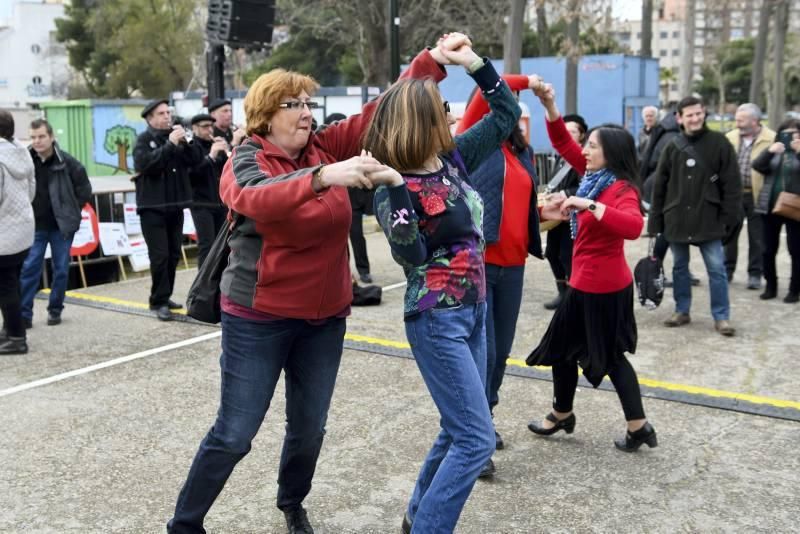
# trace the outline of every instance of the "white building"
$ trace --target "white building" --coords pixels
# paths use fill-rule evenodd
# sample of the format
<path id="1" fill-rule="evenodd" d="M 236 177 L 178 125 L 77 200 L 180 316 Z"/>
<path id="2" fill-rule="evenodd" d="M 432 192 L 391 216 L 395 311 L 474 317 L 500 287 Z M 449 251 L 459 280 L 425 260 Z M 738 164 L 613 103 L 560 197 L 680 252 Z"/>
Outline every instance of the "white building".
<path id="1" fill-rule="evenodd" d="M 70 70 L 66 51 L 63 45 L 55 40 L 55 19 L 64 16 L 63 0 L 12 0 L 10 13 L 0 13 L 0 87 L 0 107 L 21 108 L 44 101 L 65 98 L 70 78 Z"/>

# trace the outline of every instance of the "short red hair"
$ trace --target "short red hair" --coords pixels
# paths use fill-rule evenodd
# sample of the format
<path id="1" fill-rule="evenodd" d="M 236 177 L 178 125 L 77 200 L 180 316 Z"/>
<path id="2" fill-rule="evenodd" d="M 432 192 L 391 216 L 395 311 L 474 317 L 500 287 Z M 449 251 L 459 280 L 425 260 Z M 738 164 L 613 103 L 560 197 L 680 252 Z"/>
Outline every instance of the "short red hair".
<path id="1" fill-rule="evenodd" d="M 320 86 L 312 77 L 299 73 L 282 69 L 275 69 L 258 77 L 250 87 L 244 100 L 244 108 L 247 125 L 246 129 L 248 136 L 255 134 L 262 136 L 267 135 L 269 122 L 278 109 L 281 102 L 284 98 L 298 96 L 303 90 L 311 96 Z"/>

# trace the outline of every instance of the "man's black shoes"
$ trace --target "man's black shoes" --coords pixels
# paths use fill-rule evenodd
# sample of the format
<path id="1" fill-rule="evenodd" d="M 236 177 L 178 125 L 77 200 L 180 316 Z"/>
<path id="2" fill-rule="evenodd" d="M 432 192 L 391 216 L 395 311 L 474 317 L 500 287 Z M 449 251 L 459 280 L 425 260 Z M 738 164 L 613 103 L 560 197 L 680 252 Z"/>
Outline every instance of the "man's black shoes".
<path id="1" fill-rule="evenodd" d="M 283 511 L 286 521 L 288 534 L 313 534 L 314 531 L 308 519 L 306 511 L 301 504 L 284 510 Z"/>

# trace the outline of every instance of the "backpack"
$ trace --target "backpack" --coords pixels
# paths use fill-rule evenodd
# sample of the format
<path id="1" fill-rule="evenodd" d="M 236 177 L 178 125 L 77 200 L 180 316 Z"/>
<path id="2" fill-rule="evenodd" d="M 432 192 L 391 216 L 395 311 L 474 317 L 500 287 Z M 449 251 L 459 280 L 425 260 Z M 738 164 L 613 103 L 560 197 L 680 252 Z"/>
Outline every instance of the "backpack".
<path id="1" fill-rule="evenodd" d="M 634 279 L 640 304 L 649 310 L 653 310 L 657 308 L 661 302 L 664 294 L 665 276 L 662 261 L 653 254 L 655 242 L 655 238 L 650 238 L 649 251 L 648 255 L 637 262 L 634 271 Z"/>

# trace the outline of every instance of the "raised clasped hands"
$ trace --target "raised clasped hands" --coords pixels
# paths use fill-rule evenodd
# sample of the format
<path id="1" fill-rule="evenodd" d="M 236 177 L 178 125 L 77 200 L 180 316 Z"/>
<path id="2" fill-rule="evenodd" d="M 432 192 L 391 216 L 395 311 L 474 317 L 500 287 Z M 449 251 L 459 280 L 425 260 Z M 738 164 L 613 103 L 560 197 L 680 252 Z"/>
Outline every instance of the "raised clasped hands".
<path id="1" fill-rule="evenodd" d="M 478 58 L 472 49 L 472 43 L 468 36 L 459 32 L 445 34 L 437 41 L 437 45 L 431 50 L 431 54 L 440 65 L 455 64 L 467 67 Z"/>

